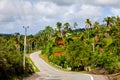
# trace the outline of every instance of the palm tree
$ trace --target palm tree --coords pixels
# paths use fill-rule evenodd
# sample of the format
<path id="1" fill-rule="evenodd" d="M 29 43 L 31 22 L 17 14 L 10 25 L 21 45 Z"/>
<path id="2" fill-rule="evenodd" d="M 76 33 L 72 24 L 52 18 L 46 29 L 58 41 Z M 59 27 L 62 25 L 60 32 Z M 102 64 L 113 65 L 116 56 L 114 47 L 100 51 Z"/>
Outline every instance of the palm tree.
<path id="1" fill-rule="evenodd" d="M 85 27 L 88 32 L 88 40 L 89 38 L 89 29 L 91 28 L 92 24 L 90 19 L 86 19 L 85 23 Z"/>
<path id="2" fill-rule="evenodd" d="M 61 22 L 57 22 L 56 25 L 61 36 L 62 36 L 61 27 L 62 29 L 62 23 Z"/>
<path id="3" fill-rule="evenodd" d="M 112 25 L 113 21 L 114 20 L 110 17 L 106 17 L 106 19 L 105 17 L 103 21 L 106 22 L 106 26 L 109 27 Z"/>
<path id="4" fill-rule="evenodd" d="M 16 43 L 16 49 L 19 53 L 20 51 L 20 33 L 15 33 Z"/>
<path id="5" fill-rule="evenodd" d="M 75 29 L 77 25 L 78 26 L 77 22 L 74 22 L 74 27 Z"/>
<path id="6" fill-rule="evenodd" d="M 48 40 L 51 40 L 52 36 L 54 32 L 53 28 L 50 26 L 46 26 L 45 30 L 47 37 L 48 35 Z"/>
<path id="7" fill-rule="evenodd" d="M 96 21 L 93 25 L 93 26 L 95 30 L 99 29 L 99 23 L 97 22 Z"/>
<path id="8" fill-rule="evenodd" d="M 64 22 L 64 27 L 65 31 L 68 31 L 69 29 L 70 24 L 67 22 L 65 24 Z"/>
<path id="9" fill-rule="evenodd" d="M 87 29 L 91 28 L 92 24 L 90 19 L 86 19 L 85 24 L 85 28 Z"/>
<path id="10" fill-rule="evenodd" d="M 116 25 L 119 26 L 120 26 L 120 17 L 118 15 L 116 18 Z"/>
<path id="11" fill-rule="evenodd" d="M 56 24 L 59 32 L 61 32 L 62 24 L 61 22 L 57 22 Z"/>

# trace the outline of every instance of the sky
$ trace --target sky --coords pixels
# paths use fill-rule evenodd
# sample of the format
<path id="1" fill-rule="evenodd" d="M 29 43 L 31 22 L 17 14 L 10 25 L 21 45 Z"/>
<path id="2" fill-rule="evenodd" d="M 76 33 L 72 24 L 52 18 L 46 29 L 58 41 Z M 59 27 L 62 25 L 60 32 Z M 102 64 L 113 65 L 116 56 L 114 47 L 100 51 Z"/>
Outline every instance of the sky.
<path id="1" fill-rule="evenodd" d="M 31 34 L 35 34 L 44 29 L 46 25 L 47 26 L 51 26 L 54 28 L 56 28 L 56 22 L 63 22 L 61 23 L 69 22 L 72 27 L 75 21 L 78 25 L 77 28 L 82 28 L 84 27 L 84 23 L 87 18 L 90 18 L 93 23 L 96 21 L 101 22 L 102 22 L 104 17 L 111 16 L 120 16 L 120 4 L 119 6 L 120 0 L 0 0 L 0 33 L 12 33 L 19 32 L 20 34 L 24 34 L 24 30 L 23 26 L 27 27 L 28 26 L 30 27 L 26 30 L 29 31 L 26 33 Z"/>

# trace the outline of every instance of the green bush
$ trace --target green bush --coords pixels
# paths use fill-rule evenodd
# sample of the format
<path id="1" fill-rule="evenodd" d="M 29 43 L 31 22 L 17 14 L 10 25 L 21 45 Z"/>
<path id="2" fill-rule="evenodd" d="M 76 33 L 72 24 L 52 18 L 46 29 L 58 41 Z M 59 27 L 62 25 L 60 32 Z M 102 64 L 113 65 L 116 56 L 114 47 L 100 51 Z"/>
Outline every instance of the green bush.
<path id="1" fill-rule="evenodd" d="M 67 63 L 64 55 L 59 56 L 55 56 L 51 55 L 49 58 L 49 61 L 55 64 L 58 64 L 56 65 L 63 67 L 61 68 L 66 68 L 67 67 Z"/>
<path id="2" fill-rule="evenodd" d="M 95 67 L 99 67 L 103 68 L 109 72 L 109 73 L 113 73 L 117 71 L 116 70 L 118 67 L 118 58 L 116 56 L 104 53 L 100 54 L 96 54 L 96 53 L 92 55 L 91 65 L 93 65 Z"/>
<path id="3" fill-rule="evenodd" d="M 60 47 L 54 47 L 53 49 L 53 53 L 56 52 L 61 52 L 65 51 L 64 47 L 62 46 L 58 46 Z"/>

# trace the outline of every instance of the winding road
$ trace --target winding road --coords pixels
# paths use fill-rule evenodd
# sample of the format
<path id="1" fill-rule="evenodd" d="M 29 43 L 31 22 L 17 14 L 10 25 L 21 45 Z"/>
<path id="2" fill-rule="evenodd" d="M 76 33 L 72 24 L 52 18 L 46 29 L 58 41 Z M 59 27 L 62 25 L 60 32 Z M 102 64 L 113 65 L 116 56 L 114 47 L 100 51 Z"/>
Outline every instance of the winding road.
<path id="1" fill-rule="evenodd" d="M 39 57 L 39 54 L 42 52 L 39 51 L 37 52 L 35 52 L 30 55 L 30 57 L 36 66 L 40 71 L 40 74 L 43 74 L 41 76 L 35 79 L 36 80 L 97 80 L 95 79 L 94 79 L 92 75 L 88 74 L 79 73 L 75 72 L 66 72 L 58 70 L 48 65 L 44 60 Z M 103 80 L 102 78 L 101 80 Z"/>

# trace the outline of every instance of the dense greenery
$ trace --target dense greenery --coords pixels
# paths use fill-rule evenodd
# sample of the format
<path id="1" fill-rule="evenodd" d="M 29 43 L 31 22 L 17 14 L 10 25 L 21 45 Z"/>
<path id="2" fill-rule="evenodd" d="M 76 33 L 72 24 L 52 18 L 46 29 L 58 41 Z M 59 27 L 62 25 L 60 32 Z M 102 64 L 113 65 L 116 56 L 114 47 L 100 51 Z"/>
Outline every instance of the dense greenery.
<path id="1" fill-rule="evenodd" d="M 0 80 L 11 80 L 21 78 L 30 74 L 34 73 L 34 69 L 32 65 L 33 64 L 29 62 L 31 61 L 26 57 L 26 67 L 24 71 L 23 66 L 23 53 L 24 45 L 23 47 L 24 43 L 24 36 L 23 36 L 18 33 L 14 33 L 16 34 L 2 35 L 0 37 Z M 34 49 L 30 49 L 30 47 L 33 48 L 35 48 L 33 42 L 32 44 L 32 40 L 33 38 L 29 36 L 28 37 L 27 43 L 29 40 L 29 45 L 31 41 L 31 45 L 33 46 L 29 46 L 28 44 L 27 48 L 27 52 L 29 52 L 33 50 Z"/>
<path id="2" fill-rule="evenodd" d="M 50 26 L 46 26 L 46 28 L 35 35 L 31 35 L 27 36 L 27 53 L 29 53 L 36 50 L 42 50 L 42 54 L 46 56 L 47 56 L 48 60 L 53 63 L 63 68 L 71 68 L 72 71 L 88 71 L 90 72 L 95 70 L 99 68 L 100 69 L 104 70 L 108 73 L 118 73 L 120 70 L 120 17 L 116 17 L 112 16 L 113 17 L 108 17 L 104 18 L 104 24 L 99 24 L 99 22 L 93 22 L 89 19 L 86 19 L 85 24 L 85 28 L 82 28 L 76 29 L 76 26 L 78 26 L 76 22 L 72 25 L 71 25 L 67 22 L 63 24 L 61 22 L 57 22 L 56 25 L 56 29 L 54 29 Z M 15 34 L 6 36 L 0 35 L 0 80 L 11 80 L 16 77 L 17 78 L 27 74 L 30 74 L 34 72 L 34 68 L 31 64 L 31 63 L 28 57 L 26 60 L 26 68 L 27 69 L 23 70 L 23 62 L 24 36 L 20 35 L 17 33 Z"/>
<path id="3" fill-rule="evenodd" d="M 99 24 L 99 22 L 93 22 L 89 19 L 86 19 L 85 24 L 85 29 L 76 29 L 75 25 L 76 26 L 78 26 L 76 22 L 74 23 L 73 27 L 67 22 L 63 24 L 61 22 L 57 22 L 56 25 L 57 29 L 52 29 L 52 27 L 48 26 L 42 31 L 41 31 L 36 35 L 40 37 L 41 42 L 45 43 L 40 45 L 40 46 L 44 46 L 41 48 L 43 52 L 42 53 L 48 57 L 49 61 L 60 66 L 64 68 L 68 68 L 69 67 L 74 71 L 93 71 L 99 68 L 100 69 L 104 70 L 108 73 L 116 73 L 120 71 L 120 17 L 116 16 L 118 17 L 111 16 L 113 17 L 108 17 L 104 18 L 104 24 Z M 45 36 L 42 35 L 44 34 Z"/>

